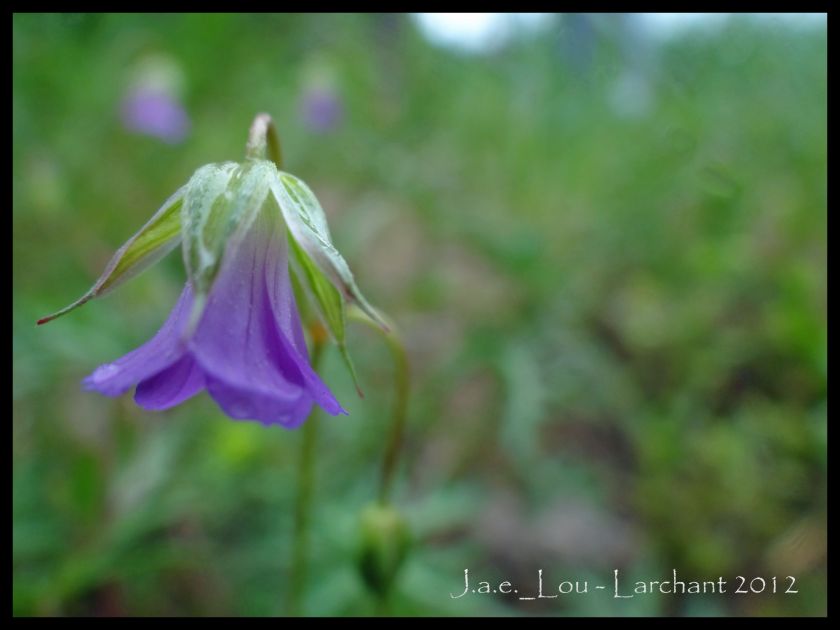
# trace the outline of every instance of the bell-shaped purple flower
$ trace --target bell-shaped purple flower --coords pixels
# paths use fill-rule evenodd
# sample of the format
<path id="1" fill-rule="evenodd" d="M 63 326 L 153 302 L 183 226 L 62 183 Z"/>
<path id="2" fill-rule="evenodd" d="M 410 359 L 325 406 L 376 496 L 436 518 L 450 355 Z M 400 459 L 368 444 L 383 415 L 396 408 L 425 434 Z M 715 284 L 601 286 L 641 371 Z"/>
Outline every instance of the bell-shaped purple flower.
<path id="1" fill-rule="evenodd" d="M 345 260 L 333 245 L 323 210 L 307 184 L 276 167 L 282 162 L 279 144 L 269 115 L 259 114 L 252 126 L 244 164 L 228 162 L 205 165 L 195 172 L 189 182 L 170 197 L 155 215 L 117 251 L 94 286 L 74 303 L 38 321 L 41 325 L 109 292 L 147 268 L 182 243 L 188 282 L 167 321 L 149 342 L 117 360 L 100 366 L 83 382 L 88 389 L 115 397 L 136 386 L 135 401 L 145 409 L 160 410 L 175 406 L 205 389 L 228 416 L 292 428 L 303 423 L 315 402 L 331 415 L 346 413 L 310 365 L 294 291 L 313 303 L 321 322 L 329 332 L 355 382 L 355 373 L 345 343 L 345 301 L 350 301 L 387 332 L 388 326 L 362 295 Z"/>
<path id="2" fill-rule="evenodd" d="M 123 357 L 99 367 L 83 382 L 87 388 L 109 396 L 118 396 L 136 385 L 135 400 L 141 407 L 152 410 L 167 409 L 180 403 L 205 389 L 229 417 L 240 419 L 253 419 L 290 428 L 300 425 L 310 413 L 313 402 L 332 415 L 346 413 L 327 387 L 311 368 L 288 269 L 288 245 L 282 222 L 263 213 L 234 248 L 230 243 L 200 319 L 193 332 L 189 333 L 189 320 L 193 303 L 193 290 L 188 282 L 166 323 L 151 340 Z"/>

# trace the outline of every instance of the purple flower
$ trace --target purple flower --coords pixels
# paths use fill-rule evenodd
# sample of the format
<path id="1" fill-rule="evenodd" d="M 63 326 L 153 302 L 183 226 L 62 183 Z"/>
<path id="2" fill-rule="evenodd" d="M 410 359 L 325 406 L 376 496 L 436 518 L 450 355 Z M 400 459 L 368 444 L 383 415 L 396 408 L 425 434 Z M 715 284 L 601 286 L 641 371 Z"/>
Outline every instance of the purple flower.
<path id="1" fill-rule="evenodd" d="M 185 111 L 175 98 L 166 91 L 149 87 L 140 86 L 131 90 L 123 102 L 121 114 L 124 126 L 130 130 L 159 138 L 167 143 L 177 143 L 184 139 L 190 129 L 190 121 Z"/>
<path id="2" fill-rule="evenodd" d="M 116 361 L 99 366 L 84 382 L 87 388 L 108 396 L 118 396 L 136 384 L 135 400 L 141 407 L 152 410 L 168 409 L 206 389 L 227 415 L 237 419 L 253 419 L 294 429 L 306 419 L 314 402 L 333 415 L 346 412 L 310 366 L 302 328 L 288 272 L 288 246 L 283 222 L 262 212 L 237 246 L 230 240 L 200 319 L 193 333 L 187 334 L 193 299 L 192 287 L 188 282 L 167 321 L 151 340 Z"/>
<path id="3" fill-rule="evenodd" d="M 343 106 L 339 96 L 334 89 L 324 86 L 318 86 L 307 89 L 304 94 L 301 106 L 302 115 L 307 126 L 319 133 L 325 133 L 337 128 L 341 121 L 343 114 Z"/>
<path id="4" fill-rule="evenodd" d="M 143 409 L 160 410 L 175 406 L 205 389 L 228 416 L 292 428 L 304 422 L 315 402 L 331 415 L 347 414 L 310 365 L 294 291 L 304 291 L 315 308 L 307 314 L 318 318 L 328 331 L 355 382 L 355 371 L 345 344 L 346 302 L 351 302 L 387 332 L 388 325 L 362 295 L 344 258 L 333 245 L 325 215 L 309 186 L 293 175 L 276 168 L 281 160 L 280 146 L 269 115 L 259 114 L 252 125 L 244 163 L 227 162 L 204 165 L 116 252 L 95 284 L 81 298 L 37 322 L 47 323 L 109 292 L 161 259 L 181 243 L 188 281 L 168 320 L 149 342 L 113 362 L 102 365 L 83 381 L 87 389 L 115 397 L 136 386 L 135 400 Z M 265 159 L 269 149 L 273 160 Z"/>

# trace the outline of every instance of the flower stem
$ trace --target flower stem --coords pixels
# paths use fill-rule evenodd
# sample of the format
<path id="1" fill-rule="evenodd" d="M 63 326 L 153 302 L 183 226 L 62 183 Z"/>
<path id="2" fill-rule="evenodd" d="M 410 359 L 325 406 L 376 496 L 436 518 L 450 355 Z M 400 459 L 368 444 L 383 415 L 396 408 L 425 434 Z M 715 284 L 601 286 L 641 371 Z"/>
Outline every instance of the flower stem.
<path id="1" fill-rule="evenodd" d="M 269 159 L 274 162 L 278 169 L 282 170 L 282 151 L 277 130 L 270 115 L 265 113 L 260 113 L 255 118 L 251 126 L 246 147 L 246 157 L 254 159 Z"/>
<path id="2" fill-rule="evenodd" d="M 391 613 L 391 604 L 390 591 L 389 591 L 382 594 L 376 598 L 375 609 L 375 616 L 380 617 L 389 617 Z"/>
<path id="3" fill-rule="evenodd" d="M 290 586 L 288 594 L 288 611 L 290 616 L 300 616 L 302 594 L 305 590 L 308 574 L 308 560 L 309 530 L 314 482 L 314 456 L 318 433 L 319 415 L 316 406 L 302 428 L 303 433 L 300 457 L 298 463 L 298 485 L 294 516 L 293 553 Z M 322 335 L 313 335 L 314 339 L 311 364 L 316 371 L 324 350 L 324 341 Z"/>
<path id="4" fill-rule="evenodd" d="M 406 423 L 409 389 L 409 365 L 404 345 L 392 326 L 390 331 L 385 336 L 395 364 L 395 398 L 392 409 L 391 420 L 391 431 L 383 461 L 380 484 L 379 497 L 380 503 L 384 504 L 388 502 L 399 456 L 401 452 Z"/>
<path id="5" fill-rule="evenodd" d="M 395 375 L 395 395 L 391 415 L 390 431 L 382 464 L 378 497 L 379 503 L 383 505 L 388 504 L 404 436 L 407 414 L 410 384 L 410 371 L 407 353 L 403 342 L 395 325 L 383 316 L 388 327 L 387 333 L 377 324 L 355 307 L 348 309 L 348 317 L 353 320 L 367 325 L 377 331 L 384 336 L 394 361 Z"/>

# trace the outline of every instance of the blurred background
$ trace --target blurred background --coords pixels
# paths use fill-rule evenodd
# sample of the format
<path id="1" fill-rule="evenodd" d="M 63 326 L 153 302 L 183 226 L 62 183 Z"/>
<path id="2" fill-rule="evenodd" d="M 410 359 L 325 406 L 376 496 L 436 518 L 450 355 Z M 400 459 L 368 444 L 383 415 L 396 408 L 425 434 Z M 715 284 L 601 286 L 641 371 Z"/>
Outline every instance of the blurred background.
<path id="1" fill-rule="evenodd" d="M 309 183 L 328 213 L 334 238 L 368 297 L 399 322 L 409 348 L 413 373 L 409 427 L 393 498 L 411 526 L 415 543 L 396 584 L 389 612 L 402 615 L 824 615 L 826 611 L 826 21 L 824 16 L 632 15 L 15 15 L 13 21 L 13 364 L 13 606 L 17 615 L 284 615 L 289 584 L 297 458 L 303 434 L 225 418 L 205 393 L 168 413 L 145 413 L 128 395 L 112 400 L 80 390 L 83 376 L 148 339 L 164 321 L 185 279 L 177 252 L 114 294 L 40 329 L 33 322 L 85 293 L 116 249 L 202 164 L 243 158 L 248 127 L 257 111 L 272 113 L 282 136 L 286 169 Z M 358 517 L 375 496 L 393 394 L 393 372 L 386 345 L 367 328 L 353 326 L 348 341 L 367 397 L 359 399 L 335 351 L 326 356 L 322 374 L 351 416 L 321 419 L 308 582 L 303 586 L 305 614 L 365 615 L 379 610 L 358 573 Z M 548 585 L 570 579 L 610 585 L 614 568 L 631 580 L 716 579 L 795 576 L 798 594 L 655 596 L 615 600 L 609 591 L 532 602 L 499 595 L 462 597 L 464 568 L 478 580 L 509 580 L 531 590 L 541 567 Z"/>

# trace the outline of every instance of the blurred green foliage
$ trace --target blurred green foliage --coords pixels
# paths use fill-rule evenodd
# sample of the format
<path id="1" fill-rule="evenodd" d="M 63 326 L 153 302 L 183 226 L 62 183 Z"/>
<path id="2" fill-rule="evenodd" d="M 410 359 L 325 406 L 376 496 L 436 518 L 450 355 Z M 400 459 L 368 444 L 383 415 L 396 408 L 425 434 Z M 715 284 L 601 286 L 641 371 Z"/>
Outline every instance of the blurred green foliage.
<path id="1" fill-rule="evenodd" d="M 826 606 L 826 29 L 775 28 L 743 19 L 656 45 L 642 73 L 650 98 L 637 109 L 620 107 L 630 54 L 610 36 L 608 16 L 594 23 L 597 45 L 587 66 L 565 53 L 570 34 L 564 20 L 487 56 L 468 55 L 432 47 L 405 16 L 291 15 L 27 15 L 13 19 L 14 494 L 13 499 L 13 606 L 18 615 L 282 615 L 288 586 L 296 459 L 302 434 L 226 419 L 205 395 L 160 415 L 82 391 L 78 381 L 98 364 L 120 356 L 151 336 L 171 309 L 185 276 L 176 253 L 113 295 L 40 329 L 33 322 L 84 293 L 112 254 L 197 167 L 212 161 L 241 160 L 249 124 L 257 111 L 271 112 L 281 132 L 287 169 L 309 183 L 330 216 L 332 232 L 366 294 L 399 322 L 411 350 L 413 399 L 396 503 L 410 524 L 414 543 L 390 602 L 392 614 L 825 615 Z M 324 376 L 351 415 L 322 421 L 306 613 L 368 615 L 378 610 L 356 567 L 360 512 L 375 496 L 394 377 L 386 346 L 366 328 L 354 326 L 348 338 L 367 397 L 359 400 L 335 353 L 327 356 Z M 606 593 L 527 603 L 501 596 L 449 598 L 463 589 L 463 569 L 482 579 L 510 580 L 534 589 L 538 567 L 552 580 L 585 579 L 609 585 L 614 567 L 637 579 L 666 579 L 675 567 L 685 579 L 797 576 L 798 595 L 653 596 L 615 601 Z M 169 56 L 183 71 L 183 99 L 193 130 L 179 145 L 128 132 L 118 111 L 134 64 L 151 54 Z M 320 134 L 303 123 L 301 97 L 315 76 L 329 78 L 344 110 L 336 128 Z"/>

